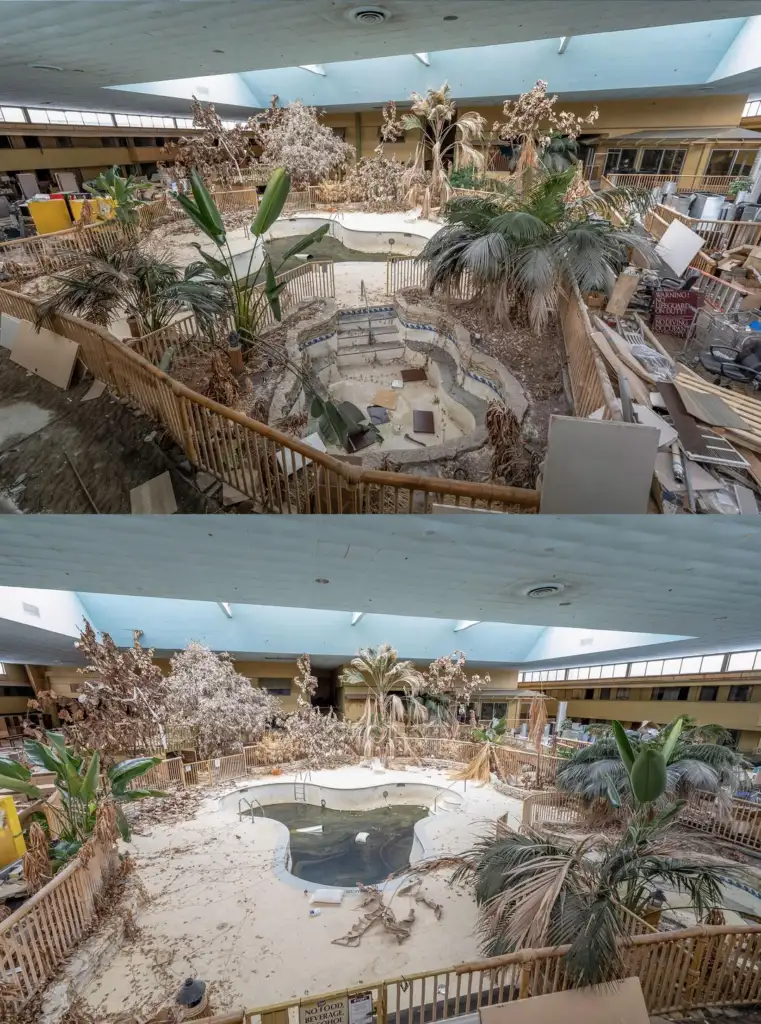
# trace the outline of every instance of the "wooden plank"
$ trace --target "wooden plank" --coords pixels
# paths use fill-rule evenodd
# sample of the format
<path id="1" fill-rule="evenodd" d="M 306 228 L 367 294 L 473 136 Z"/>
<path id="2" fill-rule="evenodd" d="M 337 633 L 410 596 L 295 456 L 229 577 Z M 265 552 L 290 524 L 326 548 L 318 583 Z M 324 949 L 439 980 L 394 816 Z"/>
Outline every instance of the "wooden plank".
<path id="1" fill-rule="evenodd" d="M 419 368 L 413 368 L 403 369 L 401 372 L 401 378 L 403 382 L 427 382 L 427 374 L 425 369 L 421 367 Z"/>
<path id="2" fill-rule="evenodd" d="M 435 433 L 434 417 L 433 412 L 425 410 L 413 410 L 413 432 L 418 433 L 431 434 Z"/>
<path id="3" fill-rule="evenodd" d="M 176 513 L 177 505 L 173 490 L 170 473 L 168 471 L 130 490 L 131 514 L 157 514 L 166 515 Z"/>
<path id="4" fill-rule="evenodd" d="M 688 414 L 680 394 L 674 384 L 661 382 L 658 386 L 659 392 L 666 403 L 669 414 L 678 432 L 681 444 L 684 449 L 696 455 L 709 454 L 701 432 L 698 428 L 694 418 Z"/>
<path id="5" fill-rule="evenodd" d="M 67 390 L 70 386 L 79 348 L 78 343 L 43 328 L 39 332 L 35 331 L 34 325 L 27 321 L 20 321 L 18 329 L 16 330 L 10 357 L 11 361 L 43 378 L 63 390 Z"/>
<path id="6" fill-rule="evenodd" d="M 591 331 L 591 338 L 601 353 L 603 357 L 619 379 L 626 378 L 633 399 L 643 405 L 649 405 L 649 388 L 645 386 L 638 376 L 624 364 L 615 352 L 604 334 L 599 331 Z"/>
<path id="7" fill-rule="evenodd" d="M 397 405 L 398 396 L 393 390 L 381 388 L 376 393 L 372 401 L 372 404 L 391 410 L 395 410 Z"/>
<path id="8" fill-rule="evenodd" d="M 636 290 L 641 276 L 633 268 L 627 266 L 617 278 L 606 306 L 606 312 L 620 317 L 625 313 L 630 301 Z"/>

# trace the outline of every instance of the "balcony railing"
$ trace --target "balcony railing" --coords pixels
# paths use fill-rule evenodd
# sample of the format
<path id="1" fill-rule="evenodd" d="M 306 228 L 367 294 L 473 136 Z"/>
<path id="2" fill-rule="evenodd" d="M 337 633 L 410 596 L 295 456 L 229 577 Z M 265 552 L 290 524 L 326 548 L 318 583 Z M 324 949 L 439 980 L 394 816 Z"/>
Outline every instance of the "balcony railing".
<path id="1" fill-rule="evenodd" d="M 698 191 L 709 192 L 720 195 L 726 195 L 731 182 L 736 180 L 736 176 L 712 175 L 684 175 L 677 173 L 669 174 L 625 173 L 610 173 L 605 176 L 615 185 L 650 189 L 660 187 L 672 182 L 676 182 L 678 191 L 689 193 Z"/>

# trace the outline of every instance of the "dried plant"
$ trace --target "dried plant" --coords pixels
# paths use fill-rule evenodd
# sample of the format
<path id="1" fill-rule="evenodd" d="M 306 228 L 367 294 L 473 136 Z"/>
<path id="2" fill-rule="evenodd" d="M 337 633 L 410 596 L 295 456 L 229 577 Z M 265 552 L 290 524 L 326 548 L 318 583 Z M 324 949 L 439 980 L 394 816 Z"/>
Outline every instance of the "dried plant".
<path id="1" fill-rule="evenodd" d="M 407 734 L 407 726 L 420 725 L 427 720 L 428 712 L 419 697 L 424 681 L 422 675 L 410 661 L 399 661 L 397 652 L 388 643 L 376 648 L 361 649 L 342 673 L 341 680 L 345 686 L 364 686 L 367 691 L 366 703 L 361 717 L 356 726 L 360 746 L 365 757 L 371 757 L 378 753 L 385 765 L 397 754 L 411 755 L 412 751 Z"/>
<path id="2" fill-rule="evenodd" d="M 74 701 L 51 691 L 40 693 L 37 700 L 29 702 L 30 708 L 50 713 L 57 711 L 67 740 L 76 748 L 97 751 L 105 764 L 125 754 L 159 749 L 166 750 L 166 738 L 159 710 L 163 705 L 167 690 L 166 680 L 153 659 L 153 651 L 142 647 L 135 635 L 133 648 L 119 649 L 108 633 L 101 633 L 101 641 L 88 621 L 75 646 L 88 660 L 87 668 L 79 670 L 84 676 L 80 692 Z"/>
<path id="3" fill-rule="evenodd" d="M 495 121 L 492 130 L 497 139 L 510 142 L 520 147 L 520 154 L 516 168 L 517 182 L 519 186 L 526 176 L 539 168 L 541 155 L 558 134 L 574 141 L 586 125 L 592 125 L 600 117 L 596 107 L 584 118 L 565 111 L 557 111 L 555 107 L 559 96 L 547 96 L 547 83 L 539 79 L 531 90 L 522 94 L 515 100 L 505 100 L 503 104 L 504 121 Z"/>
<path id="4" fill-rule="evenodd" d="M 264 113 L 257 115 L 249 122 L 255 132 L 255 136 L 262 149 L 261 164 L 267 168 L 283 167 L 288 173 L 296 187 L 320 182 L 341 169 L 353 158 L 354 150 L 328 127 L 320 122 L 320 113 L 316 108 L 304 105 L 301 101 L 295 101 L 283 108 L 272 107 Z"/>
<path id="5" fill-rule="evenodd" d="M 540 460 L 538 455 L 526 447 L 520 425 L 514 413 L 500 399 L 493 399 L 488 405 L 485 417 L 485 424 L 492 453 L 490 475 L 493 480 L 505 481 L 514 486 L 531 488 L 535 486 Z"/>
<path id="6" fill-rule="evenodd" d="M 426 671 L 422 672 L 423 680 L 420 697 L 427 709 L 430 718 L 434 718 L 444 725 L 457 725 L 459 719 L 464 719 L 474 694 L 483 687 L 490 685 L 490 677 L 472 673 L 468 675 L 465 671 L 466 658 L 462 651 L 456 650 L 451 655 L 441 656 L 431 663 Z"/>
<path id="7" fill-rule="evenodd" d="M 39 891 L 52 877 L 53 873 L 49 855 L 49 844 L 48 837 L 39 822 L 33 822 L 30 827 L 27 843 L 27 849 L 22 858 L 22 873 L 29 892 Z"/>
<path id="8" fill-rule="evenodd" d="M 217 348 L 213 350 L 210 357 L 208 374 L 203 385 L 203 394 L 214 401 L 232 408 L 239 398 L 240 386 L 231 368 L 229 360 L 224 352 Z"/>
<path id="9" fill-rule="evenodd" d="M 287 716 L 284 723 L 285 732 L 290 742 L 289 755 L 305 761 L 306 767 L 318 769 L 343 761 L 353 753 L 351 742 L 351 729 L 348 723 L 338 720 L 333 710 L 325 714 L 311 703 L 316 692 L 318 681 L 311 673 L 311 664 L 309 656 L 305 654 L 297 662 L 297 675 L 293 678 L 298 691 L 296 712 Z"/>
<path id="10" fill-rule="evenodd" d="M 413 907 L 404 919 L 398 919 L 389 905 L 385 902 L 384 894 L 375 888 L 360 884 L 359 888 L 364 897 L 359 908 L 367 910 L 351 928 L 347 934 L 339 938 L 332 940 L 332 944 L 350 947 L 355 947 L 359 945 L 364 934 L 375 925 L 379 924 L 394 936 L 400 945 L 410 936 L 415 918 L 415 912 Z M 442 915 L 442 906 L 420 892 L 421 878 L 415 878 L 400 887 L 389 899 L 389 904 L 394 897 L 406 896 L 413 898 L 415 902 L 430 907 L 438 921 Z"/>
<path id="11" fill-rule="evenodd" d="M 428 89 L 425 96 L 412 92 L 410 112 L 397 119 L 395 103 L 388 103 L 383 109 L 382 141 L 376 151 L 382 153 L 383 142 L 395 142 L 405 130 L 418 130 L 419 136 L 412 164 L 405 170 L 404 181 L 407 202 L 414 206 L 422 205 L 421 215 L 426 216 L 432 207 L 442 205 L 454 194 L 448 178 L 448 168 L 460 165 L 471 165 L 478 171 L 483 170 L 485 163 L 484 153 L 475 146 L 482 141 L 486 120 L 477 112 L 467 112 L 457 116 L 455 101 L 451 98 L 449 85 L 445 82 L 439 89 Z M 430 157 L 431 162 L 430 179 L 426 179 L 425 161 Z M 454 123 L 455 132 L 449 142 L 449 129 Z"/>
<path id="12" fill-rule="evenodd" d="M 399 209 L 402 205 L 408 188 L 405 182 L 406 167 L 394 157 L 390 160 L 380 155 L 374 158 L 362 158 L 348 171 L 342 184 L 346 198 L 351 202 L 362 203 L 375 210 Z"/>
<path id="13" fill-rule="evenodd" d="M 166 719 L 179 728 L 186 728 L 193 732 L 201 759 L 222 755 L 262 736 L 268 724 L 282 713 L 281 703 L 265 690 L 255 686 L 248 678 L 235 671 L 233 659 L 228 653 L 218 653 L 194 640 L 186 649 L 173 655 L 170 661 L 170 674 L 166 681 L 166 694 L 162 709 Z"/>
<path id="14" fill-rule="evenodd" d="M 193 168 L 204 178 L 227 188 L 243 180 L 243 171 L 253 160 L 253 153 L 249 143 L 253 128 L 251 121 L 226 128 L 212 104 L 205 105 L 193 97 L 192 104 L 193 128 L 199 130 L 198 134 L 182 136 L 165 147 L 161 152 L 173 165 L 174 177 L 178 179 L 187 178 Z"/>

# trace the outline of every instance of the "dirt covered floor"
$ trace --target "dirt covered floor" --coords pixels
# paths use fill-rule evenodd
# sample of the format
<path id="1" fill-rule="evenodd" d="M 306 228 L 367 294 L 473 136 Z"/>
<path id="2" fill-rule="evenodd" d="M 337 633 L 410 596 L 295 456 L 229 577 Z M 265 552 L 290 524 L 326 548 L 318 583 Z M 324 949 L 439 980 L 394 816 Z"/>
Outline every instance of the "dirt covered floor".
<path id="1" fill-rule="evenodd" d="M 10 361 L 8 351 L 0 347 L 0 510 L 8 512 L 94 514 L 95 510 L 88 499 L 71 464 L 75 466 L 100 513 L 131 513 L 129 490 L 168 470 L 180 513 L 207 513 L 219 510 L 218 502 L 203 495 L 193 482 L 193 473 L 183 454 L 161 428 L 105 391 L 99 398 L 81 402 L 93 381 L 88 378 L 64 392 Z"/>

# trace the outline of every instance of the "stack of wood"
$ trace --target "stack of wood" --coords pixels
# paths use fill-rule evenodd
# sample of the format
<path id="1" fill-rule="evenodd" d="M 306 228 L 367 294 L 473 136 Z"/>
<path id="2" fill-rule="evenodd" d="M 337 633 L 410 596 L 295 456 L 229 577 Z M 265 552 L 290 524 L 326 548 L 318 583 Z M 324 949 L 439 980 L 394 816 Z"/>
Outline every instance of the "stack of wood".
<path id="1" fill-rule="evenodd" d="M 717 259 L 717 276 L 739 286 L 748 291 L 748 295 L 743 300 L 740 307 L 741 310 L 755 309 L 761 306 L 761 246 L 742 245 L 726 250 L 713 257 Z"/>

